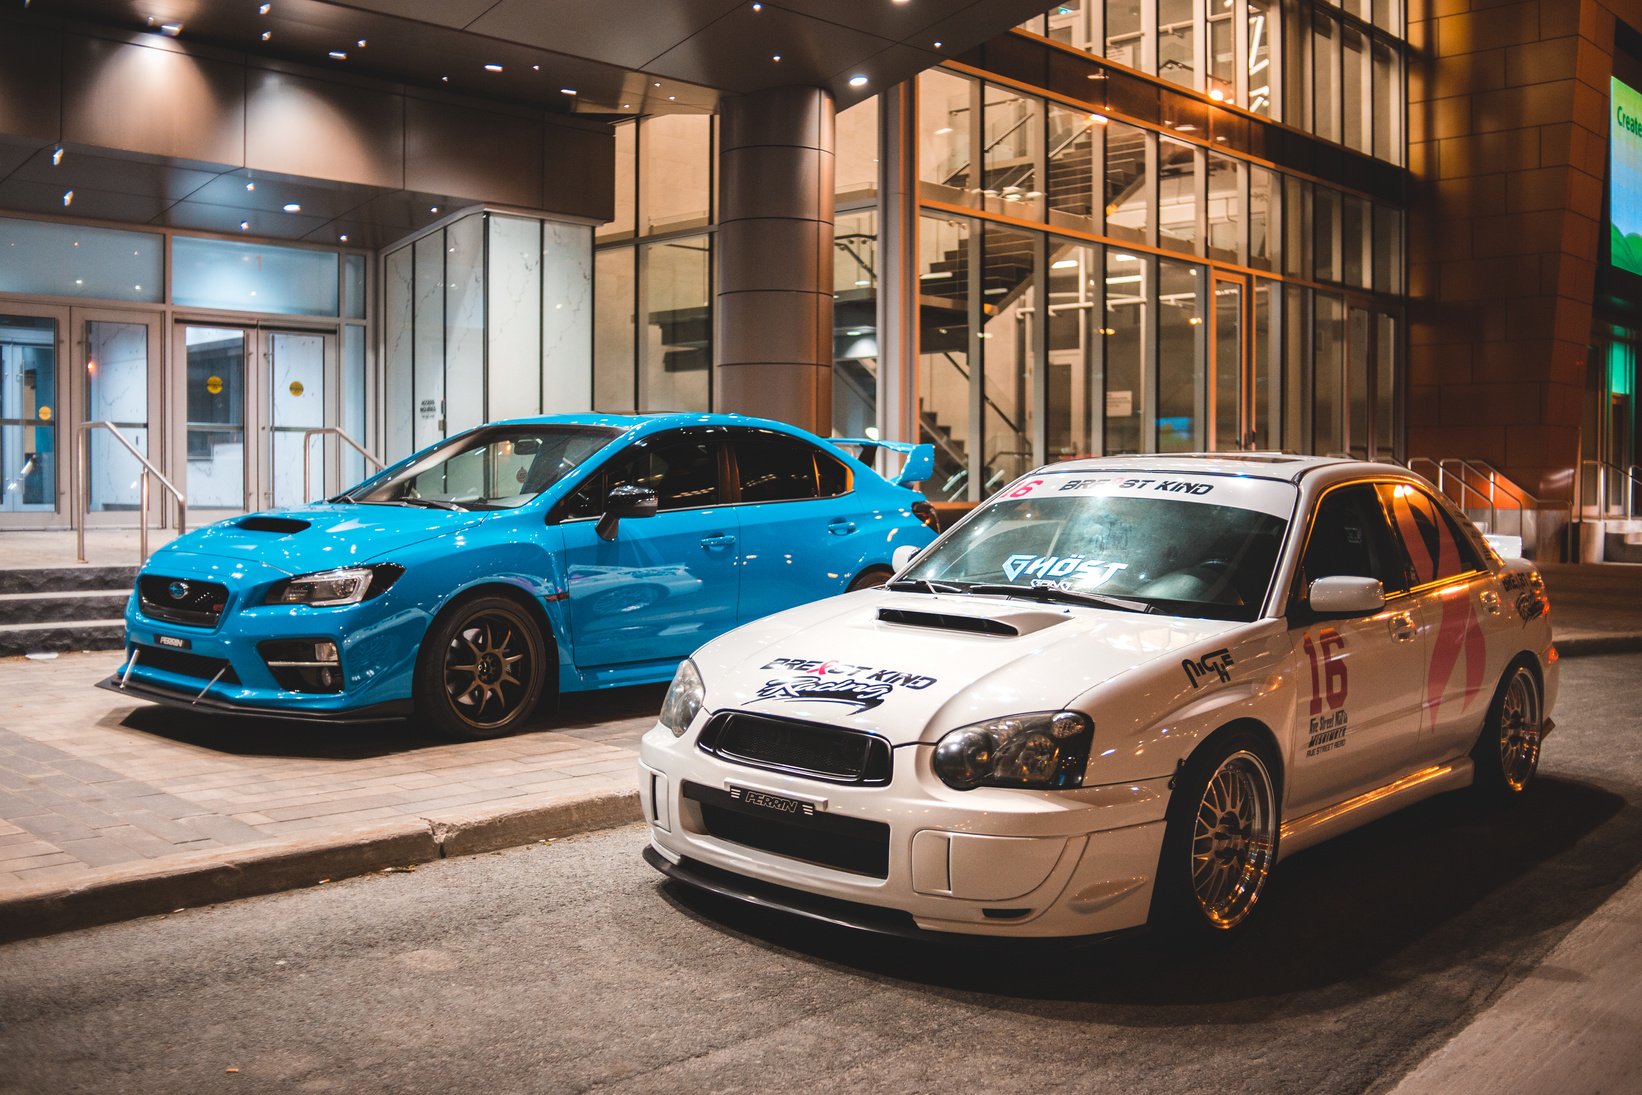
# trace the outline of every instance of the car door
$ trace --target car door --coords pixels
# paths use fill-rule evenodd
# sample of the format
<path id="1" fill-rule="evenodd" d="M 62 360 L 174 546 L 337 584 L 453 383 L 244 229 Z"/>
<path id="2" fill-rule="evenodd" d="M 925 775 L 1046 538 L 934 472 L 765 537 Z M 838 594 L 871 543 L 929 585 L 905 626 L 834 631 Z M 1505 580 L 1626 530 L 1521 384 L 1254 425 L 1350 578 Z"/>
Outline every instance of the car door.
<path id="1" fill-rule="evenodd" d="M 1350 483 L 1330 488 L 1316 504 L 1301 559 L 1300 581 L 1289 612 L 1298 709 L 1288 796 L 1290 816 L 1297 816 L 1385 784 L 1409 768 L 1419 734 L 1425 661 L 1419 638 L 1419 606 L 1409 594 L 1406 566 L 1375 487 L 1370 483 Z M 1357 617 L 1318 616 L 1305 605 L 1305 592 L 1317 578 L 1341 575 L 1376 578 L 1387 591 L 1383 610 Z"/>
<path id="2" fill-rule="evenodd" d="M 617 455 L 564 503 L 561 526 L 565 544 L 564 567 L 575 663 L 583 670 L 680 659 L 735 624 L 739 593 L 736 510 L 724 502 L 722 429 L 701 428 L 669 431 L 641 439 Z M 653 489 L 659 502 L 655 516 L 621 519 L 613 540 L 602 540 L 595 527 L 610 491 L 625 484 Z"/>
<path id="3" fill-rule="evenodd" d="M 1486 631 L 1503 620 L 1502 602 L 1496 581 L 1469 538 L 1461 534 L 1440 502 L 1417 485 L 1383 483 L 1379 489 L 1412 568 L 1413 596 L 1420 607 L 1422 644 L 1426 660 L 1425 684 L 1422 693 L 1422 727 L 1427 761 L 1436 762 L 1465 752 L 1476 738 L 1503 665 L 1489 665 Z"/>
<path id="4" fill-rule="evenodd" d="M 840 461 L 802 438 L 766 429 L 737 429 L 729 431 L 738 491 L 742 563 L 739 617 L 744 623 L 843 590 L 855 574 L 872 518 L 855 507 L 851 471 Z"/>

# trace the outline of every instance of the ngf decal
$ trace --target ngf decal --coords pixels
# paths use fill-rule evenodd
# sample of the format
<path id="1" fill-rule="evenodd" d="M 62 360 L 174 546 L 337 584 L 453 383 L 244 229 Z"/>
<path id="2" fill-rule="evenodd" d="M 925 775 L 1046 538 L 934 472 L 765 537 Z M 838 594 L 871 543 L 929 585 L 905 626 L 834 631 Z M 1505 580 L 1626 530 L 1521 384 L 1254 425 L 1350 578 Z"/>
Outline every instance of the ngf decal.
<path id="1" fill-rule="evenodd" d="M 1076 575 L 1075 585 L 1080 588 L 1093 588 L 1104 584 L 1121 571 L 1128 568 L 1128 563 L 1108 562 L 1087 558 L 1081 555 L 1061 556 L 1044 556 L 1022 553 L 1009 555 L 1001 566 L 1007 581 L 1013 582 L 1022 577 L 1055 581 L 1063 581 Z"/>

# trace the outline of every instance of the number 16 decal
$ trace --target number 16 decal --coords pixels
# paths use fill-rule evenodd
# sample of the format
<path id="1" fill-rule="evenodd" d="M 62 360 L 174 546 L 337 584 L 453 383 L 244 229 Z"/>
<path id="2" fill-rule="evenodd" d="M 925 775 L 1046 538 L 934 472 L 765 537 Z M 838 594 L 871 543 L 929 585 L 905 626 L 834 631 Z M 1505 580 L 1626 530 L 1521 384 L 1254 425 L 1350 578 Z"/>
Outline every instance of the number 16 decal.
<path id="1" fill-rule="evenodd" d="M 1334 628 L 1323 628 L 1315 643 L 1309 634 L 1304 637 L 1303 646 L 1309 662 L 1312 690 L 1309 706 L 1309 715 L 1315 717 L 1323 712 L 1325 700 L 1330 711 L 1342 708 L 1347 696 L 1348 686 L 1348 672 L 1342 653 L 1345 643 L 1344 639 Z"/>

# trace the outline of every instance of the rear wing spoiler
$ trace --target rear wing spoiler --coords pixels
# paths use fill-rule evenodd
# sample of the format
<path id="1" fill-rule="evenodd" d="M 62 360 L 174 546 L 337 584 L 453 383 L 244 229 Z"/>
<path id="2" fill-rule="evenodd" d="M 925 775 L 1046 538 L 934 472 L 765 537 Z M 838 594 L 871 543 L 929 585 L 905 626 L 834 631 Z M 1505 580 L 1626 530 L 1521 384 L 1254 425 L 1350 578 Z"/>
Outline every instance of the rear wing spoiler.
<path id="1" fill-rule="evenodd" d="M 917 444 L 887 441 L 869 438 L 830 438 L 830 444 L 857 449 L 859 459 L 870 465 L 874 464 L 878 450 L 903 455 L 905 459 L 899 474 L 891 480 L 894 484 L 905 487 L 930 479 L 934 472 L 934 448 L 932 444 Z"/>

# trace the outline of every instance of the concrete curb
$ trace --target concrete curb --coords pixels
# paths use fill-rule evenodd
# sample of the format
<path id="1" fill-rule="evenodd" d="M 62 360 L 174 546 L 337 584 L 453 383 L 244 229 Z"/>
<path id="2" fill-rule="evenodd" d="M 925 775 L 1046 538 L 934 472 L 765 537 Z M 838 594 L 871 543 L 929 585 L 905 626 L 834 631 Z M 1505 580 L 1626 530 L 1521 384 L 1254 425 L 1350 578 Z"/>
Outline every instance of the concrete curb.
<path id="1" fill-rule="evenodd" d="M 110 869 L 72 885 L 46 887 L 0 898 L 0 943 L 309 886 L 398 866 L 410 866 L 452 856 L 473 854 L 612 827 L 643 819 L 636 791 L 605 790 L 525 810 L 499 809 L 478 815 L 415 819 L 337 837 L 181 857 L 149 867 Z"/>
<path id="2" fill-rule="evenodd" d="M 1555 648 L 1562 657 L 1573 657 L 1642 651 L 1642 633 L 1588 633 L 1564 638 L 1555 638 Z"/>

